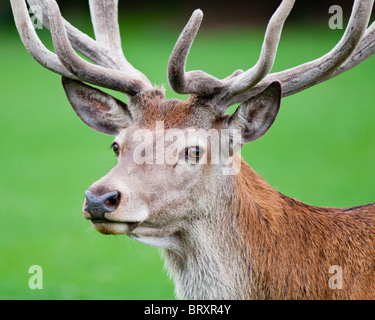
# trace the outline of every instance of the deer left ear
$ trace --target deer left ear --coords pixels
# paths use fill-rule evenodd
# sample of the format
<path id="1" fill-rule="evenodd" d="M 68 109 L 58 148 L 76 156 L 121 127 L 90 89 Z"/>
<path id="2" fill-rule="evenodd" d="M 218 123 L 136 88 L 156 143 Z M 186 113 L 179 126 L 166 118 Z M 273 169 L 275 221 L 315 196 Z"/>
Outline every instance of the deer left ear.
<path id="1" fill-rule="evenodd" d="M 228 126 L 230 130 L 236 129 L 241 131 L 241 144 L 243 144 L 256 140 L 265 134 L 274 122 L 279 110 L 281 98 L 281 84 L 278 82 L 273 82 L 268 87 L 258 94 L 250 98 L 241 104 L 233 115 L 228 118 Z M 233 146 L 234 150 L 239 148 Z"/>
<path id="2" fill-rule="evenodd" d="M 87 85 L 81 82 L 62 77 L 62 83 L 69 101 L 75 111 L 82 121 L 90 127 L 97 131 L 111 135 L 117 135 L 122 129 L 132 125 L 133 122 L 131 114 L 126 104 L 106 93 L 102 91 Z"/>

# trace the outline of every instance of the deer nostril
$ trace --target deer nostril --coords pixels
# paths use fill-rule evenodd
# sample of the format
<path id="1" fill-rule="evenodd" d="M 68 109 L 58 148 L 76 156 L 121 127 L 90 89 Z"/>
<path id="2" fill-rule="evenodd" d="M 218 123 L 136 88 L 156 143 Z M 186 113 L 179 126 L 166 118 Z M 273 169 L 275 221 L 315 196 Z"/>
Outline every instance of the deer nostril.
<path id="1" fill-rule="evenodd" d="M 121 193 L 117 192 L 111 195 L 105 200 L 104 205 L 112 211 L 116 210 L 119 204 L 120 200 L 120 194 Z"/>

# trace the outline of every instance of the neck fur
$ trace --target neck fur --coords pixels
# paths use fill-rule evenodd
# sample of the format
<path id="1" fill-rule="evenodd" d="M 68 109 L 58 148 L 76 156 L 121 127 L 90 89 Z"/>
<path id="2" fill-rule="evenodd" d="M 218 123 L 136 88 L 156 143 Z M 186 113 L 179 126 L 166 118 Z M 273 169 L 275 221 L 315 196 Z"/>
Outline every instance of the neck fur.
<path id="1" fill-rule="evenodd" d="M 201 214 L 202 218 L 191 221 L 189 228 L 179 235 L 179 240 L 182 248 L 181 252 L 166 249 L 166 264 L 175 282 L 177 297 L 183 299 L 249 299 L 253 296 L 252 283 L 252 273 L 253 263 L 250 243 L 254 240 L 250 231 L 254 227 L 260 229 L 269 224 L 273 218 L 273 211 L 269 206 L 270 202 L 277 202 L 279 194 L 273 189 L 244 162 L 242 162 L 240 172 L 235 176 L 230 177 L 224 190 L 211 201 L 214 207 L 208 208 L 206 213 Z"/>
<path id="2" fill-rule="evenodd" d="M 374 255 L 373 248 L 367 244 L 375 242 L 374 222 L 375 204 L 342 209 L 315 207 L 283 195 L 276 191 L 249 167 L 243 160 L 240 172 L 226 181 L 225 190 L 217 191 L 215 199 L 211 200 L 212 206 L 199 220 L 194 220 L 186 232 L 181 235 L 182 252 L 166 251 L 166 263 L 175 281 L 177 297 L 185 299 L 338 299 L 361 299 L 375 296 L 375 287 L 368 288 L 368 283 L 375 280 L 375 272 L 373 267 Z M 345 266 L 347 290 L 332 290 L 329 286 L 330 266 Z M 357 235 L 356 241 L 351 240 L 353 234 Z M 357 214 L 365 211 L 366 215 Z"/>

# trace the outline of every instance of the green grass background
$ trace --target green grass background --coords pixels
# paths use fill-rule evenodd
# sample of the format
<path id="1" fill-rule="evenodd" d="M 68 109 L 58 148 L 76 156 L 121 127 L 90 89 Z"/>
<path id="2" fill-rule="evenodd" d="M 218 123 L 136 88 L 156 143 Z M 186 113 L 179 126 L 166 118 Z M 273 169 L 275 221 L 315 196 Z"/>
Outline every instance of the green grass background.
<path id="1" fill-rule="evenodd" d="M 173 284 L 163 267 L 163 260 L 159 251 L 131 240 L 124 236 L 105 236 L 98 233 L 83 218 L 81 211 L 85 190 L 114 166 L 115 159 L 109 147 L 113 138 L 93 131 L 81 122 L 70 107 L 60 84 L 60 77 L 41 67 L 26 52 L 14 28 L 0 30 L 0 216 L 0 299 L 173 299 Z M 375 56 L 356 68 L 336 78 L 283 100 L 281 110 L 274 125 L 264 137 L 244 147 L 242 155 L 252 167 L 279 191 L 313 205 L 345 207 L 374 202 L 375 160 L 375 81 Z M 225 77 L 238 68 L 246 69 L 256 63 L 263 38 L 263 28 L 239 27 L 235 28 L 203 29 L 195 42 L 188 61 L 188 69 L 202 69 L 218 77 Z M 123 45 L 127 58 L 157 85 L 165 84 L 168 98 L 178 97 L 168 88 L 166 74 L 168 57 L 182 28 L 140 18 L 121 21 Z M 278 71 L 317 58 L 332 48 L 341 36 L 343 30 L 330 30 L 325 22 L 319 27 L 285 26 L 273 71 Z M 29 275 L 28 270 L 31 265 L 40 265 L 43 269 L 43 290 L 31 290 L 28 286 Z M 90 34 L 91 29 L 79 19 L 73 23 Z M 47 32 L 42 32 L 41 37 L 51 47 Z M 121 94 L 115 93 L 118 98 L 125 99 Z"/>

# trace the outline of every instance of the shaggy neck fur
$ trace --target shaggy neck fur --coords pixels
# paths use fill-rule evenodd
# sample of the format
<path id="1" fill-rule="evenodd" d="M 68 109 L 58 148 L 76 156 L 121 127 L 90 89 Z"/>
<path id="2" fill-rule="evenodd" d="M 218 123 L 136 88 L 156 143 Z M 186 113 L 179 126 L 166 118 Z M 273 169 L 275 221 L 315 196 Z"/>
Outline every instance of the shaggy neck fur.
<path id="1" fill-rule="evenodd" d="M 263 198 L 268 192 L 271 202 L 279 198 L 279 194 L 274 190 L 244 162 L 241 162 L 241 170 L 238 175 L 229 177 L 225 184 L 225 188 L 218 191 L 210 202 L 213 206 L 208 206 L 206 212 L 200 214 L 201 219 L 193 219 L 189 224 L 189 228 L 178 235 L 181 248 L 181 252 L 166 250 L 166 265 L 175 282 L 175 292 L 177 297 L 181 299 L 248 299 L 255 296 L 252 286 L 253 266 L 253 260 L 250 247 L 248 242 L 250 239 L 248 235 L 257 219 L 261 219 L 255 223 L 265 223 L 273 213 L 261 210 L 265 217 L 258 217 L 258 206 L 262 204 L 257 195 L 263 194 Z"/>
<path id="2" fill-rule="evenodd" d="M 238 224 L 232 213 L 235 206 L 235 200 L 232 195 L 234 190 L 226 190 L 228 191 L 212 199 L 212 204 L 216 202 L 215 207 L 216 209 L 213 213 L 214 208 L 207 208 L 206 212 L 200 212 L 201 218 L 189 221 L 189 227 L 178 235 L 181 251 L 166 250 L 166 265 L 175 283 L 175 294 L 180 299 L 242 299 L 246 298 L 242 293 L 247 291 L 249 268 L 244 265 L 242 254 L 238 254 L 239 244 Z"/>
<path id="3" fill-rule="evenodd" d="M 201 219 L 192 221 L 190 227 L 179 235 L 183 250 L 179 253 L 166 249 L 166 264 L 175 282 L 177 297 L 183 299 L 330 299 L 335 298 L 352 299 L 375 298 L 375 286 L 365 287 L 375 281 L 375 250 L 366 243 L 375 243 L 375 205 L 370 205 L 343 209 L 323 208 L 310 206 L 278 193 L 246 164 L 242 161 L 240 173 L 232 178 L 232 184 L 226 185 L 226 190 L 211 200 L 215 207 L 210 207 L 211 212 L 204 212 Z M 328 282 L 332 276 L 329 272 L 330 267 L 336 265 L 342 267 L 345 275 L 345 289 L 331 289 Z M 366 216 L 357 214 L 364 210 L 368 212 Z"/>

